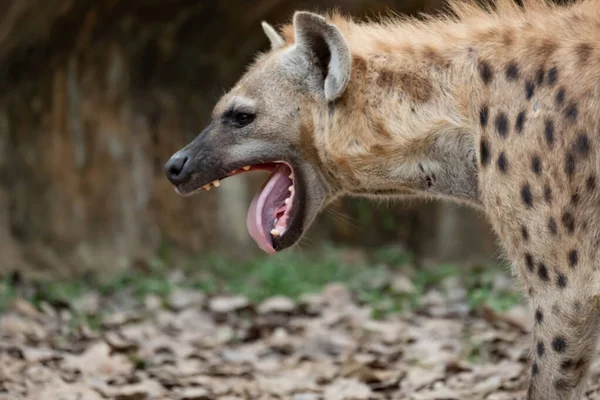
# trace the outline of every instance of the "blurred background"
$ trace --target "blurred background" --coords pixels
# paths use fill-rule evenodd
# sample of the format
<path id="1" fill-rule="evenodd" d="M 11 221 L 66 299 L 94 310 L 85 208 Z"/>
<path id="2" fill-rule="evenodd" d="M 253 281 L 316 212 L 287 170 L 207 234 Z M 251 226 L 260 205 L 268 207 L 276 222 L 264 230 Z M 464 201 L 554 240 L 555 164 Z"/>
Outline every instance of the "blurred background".
<path id="1" fill-rule="evenodd" d="M 215 102 L 241 75 L 257 51 L 266 50 L 269 44 L 259 24 L 263 19 L 277 26 L 289 21 L 295 9 L 322 11 L 334 6 L 354 16 L 376 16 L 392 10 L 397 13 L 435 12 L 441 5 L 440 0 L 88 0 L 3 0 L 0 4 L 0 236 L 1 272 L 63 277 L 92 272 L 114 273 L 163 254 L 193 256 L 215 253 L 244 260 L 258 255 L 258 250 L 246 231 L 246 212 L 253 195 L 266 176 L 259 173 L 228 178 L 219 189 L 191 198 L 180 198 L 164 176 L 163 165 L 173 153 L 193 139 L 204 126 Z M 495 242 L 486 222 L 470 210 L 448 203 L 378 203 L 357 199 L 343 199 L 321 215 L 296 253 L 324 245 L 354 248 L 362 252 L 394 246 L 414 255 L 414 263 L 458 261 L 464 264 L 490 262 L 496 254 Z"/>

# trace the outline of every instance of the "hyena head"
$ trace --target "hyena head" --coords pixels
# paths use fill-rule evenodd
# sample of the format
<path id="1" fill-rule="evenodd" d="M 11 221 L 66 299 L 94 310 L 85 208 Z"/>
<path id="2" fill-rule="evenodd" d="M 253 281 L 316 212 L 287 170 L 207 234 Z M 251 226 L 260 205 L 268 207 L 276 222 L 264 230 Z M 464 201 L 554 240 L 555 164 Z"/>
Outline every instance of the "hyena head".
<path id="1" fill-rule="evenodd" d="M 348 42 L 340 29 L 340 23 L 332 23 L 324 17 L 306 12 L 297 12 L 282 36 L 272 27 L 263 22 L 263 28 L 271 43 L 271 50 L 258 58 L 236 85 L 215 105 L 210 124 L 192 142 L 172 156 L 165 167 L 167 176 L 182 196 L 219 185 L 221 179 L 251 170 L 266 170 L 272 173 L 251 203 L 247 219 L 248 230 L 260 248 L 269 253 L 274 253 L 294 245 L 310 225 L 319 211 L 334 199 L 343 194 L 368 195 L 400 195 L 432 189 L 432 182 L 442 182 L 444 173 L 438 161 L 425 162 L 419 153 L 427 151 L 441 159 L 447 159 L 443 153 L 454 146 L 416 134 L 432 130 L 443 131 L 445 124 L 438 122 L 452 113 L 442 109 L 443 117 L 420 124 L 414 122 L 415 104 L 426 102 L 432 95 L 433 89 L 425 75 L 412 76 L 418 62 L 402 61 L 398 70 L 400 78 L 390 72 L 389 60 L 376 58 L 385 67 L 383 72 L 360 57 L 351 54 Z M 383 92 L 389 92 L 395 81 L 402 86 L 407 101 L 385 101 Z M 376 71 L 373 85 L 369 68 Z M 453 176 L 453 188 L 457 183 L 456 172 Z M 425 109 L 422 115 L 433 115 Z"/>
<path id="2" fill-rule="evenodd" d="M 256 61 L 234 87 L 220 99 L 213 111 L 210 123 L 193 141 L 172 156 L 165 166 L 166 175 L 175 186 L 178 193 L 185 196 L 218 185 L 221 179 L 251 170 L 270 170 L 270 176 L 251 203 L 247 219 L 248 230 L 260 248 L 269 253 L 274 253 L 294 245 L 310 225 L 320 209 L 338 193 L 339 189 L 324 167 L 314 142 L 314 113 L 327 109 L 328 103 L 336 100 L 346 88 L 349 78 L 351 58 L 348 46 L 338 29 L 321 16 L 304 12 L 294 14 L 295 44 L 286 47 L 283 37 L 265 22 L 262 26 L 271 42 L 271 50 Z"/>

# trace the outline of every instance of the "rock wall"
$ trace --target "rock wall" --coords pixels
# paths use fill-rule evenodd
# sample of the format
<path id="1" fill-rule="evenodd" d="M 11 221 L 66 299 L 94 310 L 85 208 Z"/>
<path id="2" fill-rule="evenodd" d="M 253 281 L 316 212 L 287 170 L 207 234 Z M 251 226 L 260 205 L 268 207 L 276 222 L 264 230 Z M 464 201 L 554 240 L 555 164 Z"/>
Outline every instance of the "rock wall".
<path id="1" fill-rule="evenodd" d="M 20 268 L 63 275 L 98 268 L 105 270 L 125 266 L 134 259 L 152 254 L 164 243 L 195 253 L 218 248 L 237 249 L 239 256 L 255 249 L 245 232 L 245 211 L 255 188 L 264 177 L 234 178 L 220 190 L 188 200 L 176 195 L 161 170 L 170 155 L 200 132 L 214 103 L 224 89 L 233 84 L 257 51 L 268 46 L 259 24 L 264 19 L 276 24 L 288 20 L 295 9 L 324 9 L 333 4 L 356 15 L 368 13 L 374 15 L 391 5 L 397 11 L 410 12 L 439 5 L 420 1 L 304 1 L 270 0 L 253 1 L 139 0 L 5 0 L 0 3 L 0 252 L 3 256 L 2 269 Z M 368 228 L 350 230 L 346 219 L 323 217 L 312 231 L 313 243 L 326 239 L 368 244 L 364 233 L 370 229 L 376 237 L 410 243 L 418 251 L 434 254 L 436 245 L 425 245 L 437 235 L 440 218 L 431 218 L 431 208 L 400 208 L 392 217 L 396 223 L 381 234 L 381 220 L 376 218 Z M 468 248 L 481 247 L 486 258 L 489 236 L 467 237 Z M 355 218 L 357 213 L 347 201 L 334 206 Z M 471 213 L 460 224 L 480 226 Z M 428 229 L 419 228 L 426 221 Z"/>

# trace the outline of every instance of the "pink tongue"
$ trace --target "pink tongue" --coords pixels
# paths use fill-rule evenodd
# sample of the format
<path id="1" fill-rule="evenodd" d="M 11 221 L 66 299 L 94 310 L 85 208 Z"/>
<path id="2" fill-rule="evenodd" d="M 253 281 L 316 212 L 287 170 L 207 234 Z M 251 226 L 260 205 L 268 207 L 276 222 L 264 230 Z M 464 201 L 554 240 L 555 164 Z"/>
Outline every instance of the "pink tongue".
<path id="1" fill-rule="evenodd" d="M 249 208 L 247 219 L 247 227 L 250 234 L 260 248 L 271 255 L 277 252 L 274 248 L 270 231 L 274 226 L 274 221 L 276 213 L 283 203 L 285 199 L 289 194 L 288 189 L 291 183 L 289 176 L 291 172 L 290 168 L 284 164 L 280 164 L 270 176 L 261 189 L 255 196 Z"/>

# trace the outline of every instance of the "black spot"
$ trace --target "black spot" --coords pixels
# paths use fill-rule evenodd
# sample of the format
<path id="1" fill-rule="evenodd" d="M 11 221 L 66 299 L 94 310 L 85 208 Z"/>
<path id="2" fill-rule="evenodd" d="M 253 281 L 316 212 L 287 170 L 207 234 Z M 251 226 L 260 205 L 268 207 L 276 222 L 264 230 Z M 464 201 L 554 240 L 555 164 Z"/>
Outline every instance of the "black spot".
<path id="1" fill-rule="evenodd" d="M 500 136 L 504 138 L 507 137 L 508 133 L 508 119 L 505 113 L 501 112 L 497 115 L 497 116 L 495 120 L 495 126 L 497 131 Z"/>
<path id="2" fill-rule="evenodd" d="M 538 86 L 543 84 L 545 75 L 545 72 L 543 68 L 541 68 L 537 71 L 536 76 L 536 81 Z"/>
<path id="3" fill-rule="evenodd" d="M 592 192 L 596 187 L 596 179 L 594 175 L 591 175 L 587 178 L 586 183 L 586 187 L 589 192 Z"/>
<path id="4" fill-rule="evenodd" d="M 508 65 L 506 69 L 506 77 L 510 80 L 514 80 L 518 78 L 520 73 L 519 68 L 517 64 L 513 62 Z"/>
<path id="5" fill-rule="evenodd" d="M 559 273 L 557 277 L 557 286 L 562 289 L 563 288 L 565 288 L 567 284 L 567 279 L 565 275 L 561 273 Z"/>
<path id="6" fill-rule="evenodd" d="M 572 250 L 570 250 L 568 254 L 568 262 L 570 267 L 573 268 L 577 266 L 578 262 L 578 251 L 574 249 Z"/>
<path id="7" fill-rule="evenodd" d="M 501 152 L 500 156 L 498 158 L 497 163 L 498 167 L 502 173 L 506 173 L 508 169 L 508 162 L 506 158 L 506 156 L 504 152 Z"/>
<path id="8" fill-rule="evenodd" d="M 552 86 L 553 85 L 556 83 L 558 76 L 558 70 L 556 66 L 554 67 L 552 67 L 548 72 L 548 76 L 547 81 L 548 85 Z"/>
<path id="9" fill-rule="evenodd" d="M 530 272 L 532 272 L 534 267 L 534 261 L 532 256 L 530 253 L 526 253 L 525 256 L 525 262 L 527 267 Z"/>
<path id="10" fill-rule="evenodd" d="M 565 352 L 567 346 L 566 341 L 562 336 L 558 336 L 553 339 L 552 343 L 552 347 L 556 352 L 560 353 L 564 353 L 564 350 Z"/>
<path id="11" fill-rule="evenodd" d="M 542 341 L 538 341 L 537 346 L 537 354 L 540 358 L 541 357 L 544 355 L 545 349 L 544 343 Z"/>
<path id="12" fill-rule="evenodd" d="M 575 223 L 573 215 L 569 212 L 564 212 L 561 218 L 563 224 L 569 233 L 573 234 L 575 227 Z"/>
<path id="13" fill-rule="evenodd" d="M 544 263 L 539 263 L 538 266 L 538 275 L 540 279 L 544 281 L 548 281 L 549 279 L 548 270 Z"/>
<path id="14" fill-rule="evenodd" d="M 543 317 L 544 319 L 543 313 L 540 308 L 538 308 L 535 313 L 535 319 L 538 324 L 541 324 L 543 321 Z"/>
<path id="15" fill-rule="evenodd" d="M 533 97 L 534 93 L 534 88 L 535 90 L 534 84 L 532 81 L 528 80 L 525 85 L 525 87 L 526 99 L 529 100 Z"/>
<path id="16" fill-rule="evenodd" d="M 539 374 L 539 368 L 537 363 L 533 363 L 531 368 L 531 372 L 533 376 L 535 376 Z"/>
<path id="17" fill-rule="evenodd" d="M 575 367 L 577 369 L 579 369 L 586 365 L 587 361 L 585 359 L 581 358 L 576 362 Z"/>
<path id="18" fill-rule="evenodd" d="M 478 68 L 479 70 L 480 76 L 485 85 L 489 84 L 493 78 L 493 72 L 491 67 L 487 62 L 483 61 L 481 61 Z"/>
<path id="19" fill-rule="evenodd" d="M 554 386 L 557 391 L 562 391 L 562 392 L 571 390 L 571 385 L 567 379 L 563 378 L 559 378 L 555 380 L 554 385 Z"/>
<path id="20" fill-rule="evenodd" d="M 522 133 L 523 131 L 526 115 L 525 111 L 522 111 L 518 113 L 515 124 L 515 131 L 518 133 Z"/>
<path id="21" fill-rule="evenodd" d="M 547 185 L 546 185 L 544 189 L 544 195 L 545 201 L 549 204 L 551 204 L 553 199 L 553 196 L 551 188 Z"/>
<path id="22" fill-rule="evenodd" d="M 573 193 L 571 196 L 571 201 L 570 199 L 571 204 L 575 206 L 578 205 L 579 201 L 579 194 L 577 193 Z"/>
<path id="23" fill-rule="evenodd" d="M 529 234 L 527 229 L 523 224 L 521 227 L 521 234 L 524 241 L 528 241 L 529 239 Z"/>
<path id="24" fill-rule="evenodd" d="M 551 147 L 553 145 L 554 141 L 554 123 L 552 120 L 548 119 L 546 120 L 545 121 L 545 130 L 544 132 L 547 144 Z"/>
<path id="25" fill-rule="evenodd" d="M 488 106 L 482 106 L 479 113 L 480 122 L 481 126 L 485 128 L 487 125 L 489 117 L 489 110 Z"/>
<path id="26" fill-rule="evenodd" d="M 567 107 L 564 112 L 565 114 L 565 118 L 569 120 L 570 121 L 575 121 L 578 115 L 578 109 L 576 104 L 574 103 L 570 103 Z"/>
<path id="27" fill-rule="evenodd" d="M 552 235 L 556 236 L 557 234 L 557 224 L 554 218 L 552 217 L 551 216 L 548 222 L 548 228 L 552 234 Z"/>
<path id="28" fill-rule="evenodd" d="M 557 106 L 562 106 L 560 105 L 564 104 L 565 96 L 565 90 L 564 88 L 560 88 L 557 92 L 555 99 L 555 101 Z"/>
<path id="29" fill-rule="evenodd" d="M 567 359 L 563 361 L 562 360 L 561 367 L 559 367 L 563 370 L 567 370 L 572 368 L 574 365 L 574 363 L 572 359 Z"/>
<path id="30" fill-rule="evenodd" d="M 564 170 L 567 177 L 572 178 L 575 171 L 575 157 L 573 153 L 569 151 L 566 155 L 565 162 Z"/>
<path id="31" fill-rule="evenodd" d="M 585 157 L 589 155 L 590 149 L 590 145 L 588 136 L 584 133 L 580 133 L 577 138 L 574 146 L 576 151 L 580 156 Z"/>
<path id="32" fill-rule="evenodd" d="M 541 173 L 541 158 L 537 155 L 536 155 L 532 157 L 531 164 L 532 171 L 537 175 L 540 175 Z"/>
<path id="33" fill-rule="evenodd" d="M 482 166 L 486 166 L 489 164 L 490 158 L 490 147 L 488 142 L 486 138 L 482 138 L 480 144 L 480 161 Z"/>
<path id="34" fill-rule="evenodd" d="M 529 207 L 532 207 L 533 203 L 532 195 L 531 191 L 530 186 L 529 184 L 524 184 L 521 189 L 521 196 L 523 203 Z"/>

